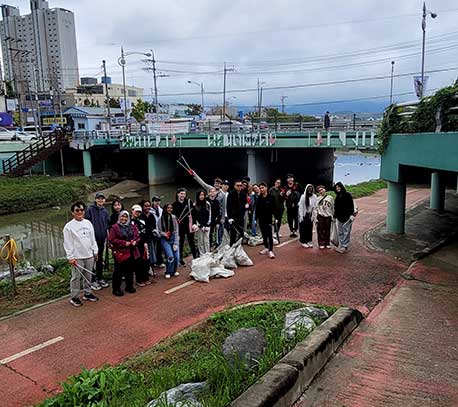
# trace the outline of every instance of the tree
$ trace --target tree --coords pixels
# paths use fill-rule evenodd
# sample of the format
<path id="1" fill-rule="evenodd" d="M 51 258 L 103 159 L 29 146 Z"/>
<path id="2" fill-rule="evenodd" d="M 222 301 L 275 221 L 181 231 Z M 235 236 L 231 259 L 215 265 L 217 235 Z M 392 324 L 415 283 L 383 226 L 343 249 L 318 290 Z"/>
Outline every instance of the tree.
<path id="1" fill-rule="evenodd" d="M 202 112 L 202 106 L 199 104 L 188 104 L 187 107 L 186 111 L 185 109 L 185 114 L 191 116 L 196 116 L 201 114 Z"/>

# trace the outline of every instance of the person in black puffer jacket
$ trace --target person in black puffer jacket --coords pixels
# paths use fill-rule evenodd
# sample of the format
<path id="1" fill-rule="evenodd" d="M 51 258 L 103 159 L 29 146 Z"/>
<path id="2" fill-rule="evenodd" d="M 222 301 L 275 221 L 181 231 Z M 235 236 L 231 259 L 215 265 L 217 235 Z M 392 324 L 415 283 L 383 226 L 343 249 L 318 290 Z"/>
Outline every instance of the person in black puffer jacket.
<path id="1" fill-rule="evenodd" d="M 200 257 L 201 256 L 210 251 L 210 240 L 209 242 L 211 219 L 211 204 L 207 200 L 207 193 L 203 190 L 199 190 L 196 195 L 196 201 L 192 210 L 193 228 L 195 232 L 197 239 L 197 244 Z"/>
<path id="2" fill-rule="evenodd" d="M 348 192 L 346 190 L 344 186 L 341 182 L 337 182 L 334 188 L 336 195 L 334 206 L 334 217 L 337 221 L 337 225 L 339 241 L 339 247 L 335 250 L 341 253 L 345 253 L 348 249 L 350 241 L 350 236 L 353 222 L 357 213 L 357 209 L 355 206 L 352 195 Z"/>

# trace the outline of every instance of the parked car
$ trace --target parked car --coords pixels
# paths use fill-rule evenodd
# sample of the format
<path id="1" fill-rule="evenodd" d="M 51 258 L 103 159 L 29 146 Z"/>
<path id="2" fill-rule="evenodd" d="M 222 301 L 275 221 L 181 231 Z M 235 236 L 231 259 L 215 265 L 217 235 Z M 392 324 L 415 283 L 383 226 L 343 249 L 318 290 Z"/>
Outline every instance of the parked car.
<path id="1" fill-rule="evenodd" d="M 226 120 L 228 121 L 223 121 L 218 124 L 214 129 L 217 131 L 226 133 L 239 132 L 245 132 L 249 131 L 249 127 L 238 121 L 232 120 Z"/>
<path id="2" fill-rule="evenodd" d="M 22 131 L 18 130 L 12 130 L 2 127 L 0 127 L 0 141 L 19 141 L 28 142 L 33 141 L 37 139 L 37 137 L 36 133 L 26 133 Z"/>
<path id="3" fill-rule="evenodd" d="M 20 131 L 16 131 L 15 137 L 14 140 L 22 141 L 25 142 L 29 142 L 34 141 L 38 139 L 38 137 L 36 133 L 24 132 Z"/>
<path id="4" fill-rule="evenodd" d="M 14 141 L 17 133 L 18 132 L 10 130 L 3 127 L 0 127 L 0 140 L 3 141 Z"/>

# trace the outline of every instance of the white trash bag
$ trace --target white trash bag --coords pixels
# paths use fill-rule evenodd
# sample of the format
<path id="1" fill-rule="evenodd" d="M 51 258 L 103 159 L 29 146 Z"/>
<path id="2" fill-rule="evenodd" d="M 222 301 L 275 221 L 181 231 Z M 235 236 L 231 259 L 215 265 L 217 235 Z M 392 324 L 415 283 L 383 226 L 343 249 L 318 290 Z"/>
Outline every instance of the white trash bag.
<path id="1" fill-rule="evenodd" d="M 200 257 L 192 260 L 190 276 L 197 281 L 204 282 L 208 283 L 211 273 L 211 265 L 216 265 L 215 261 L 210 253 L 207 253 Z"/>
<path id="2" fill-rule="evenodd" d="M 226 278 L 231 277 L 235 275 L 234 271 L 224 268 L 224 266 L 220 265 L 211 268 L 211 272 L 210 277 L 221 277 Z"/>
<path id="3" fill-rule="evenodd" d="M 234 258 L 237 265 L 242 266 L 253 266 L 253 262 L 246 253 L 244 249 L 243 248 L 241 240 L 239 240 L 239 241 L 235 243 L 233 247 L 234 251 Z"/>

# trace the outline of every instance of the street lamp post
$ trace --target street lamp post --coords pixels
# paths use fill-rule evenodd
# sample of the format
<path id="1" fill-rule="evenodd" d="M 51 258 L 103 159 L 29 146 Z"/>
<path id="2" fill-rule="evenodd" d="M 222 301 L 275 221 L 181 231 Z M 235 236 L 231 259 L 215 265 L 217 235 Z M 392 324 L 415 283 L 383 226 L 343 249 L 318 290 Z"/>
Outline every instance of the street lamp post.
<path id="1" fill-rule="evenodd" d="M 187 83 L 192 84 L 194 84 L 200 87 L 201 95 L 201 100 L 202 112 L 204 112 L 204 87 L 203 82 L 200 82 L 200 83 L 188 80 Z"/>
<path id="2" fill-rule="evenodd" d="M 125 73 L 126 57 L 130 55 L 143 55 L 147 57 L 151 57 L 152 55 L 151 53 L 135 52 L 124 52 L 124 50 L 122 46 L 121 48 L 121 55 L 118 59 L 118 64 L 121 66 L 122 70 L 123 85 L 124 111 L 125 123 L 127 124 L 128 119 L 127 104 L 127 97 L 126 82 Z"/>
<path id="3" fill-rule="evenodd" d="M 420 99 L 423 97 L 424 93 L 424 78 L 425 58 L 425 49 L 426 27 L 426 19 L 429 14 L 434 20 L 437 16 L 437 14 L 427 10 L 425 2 L 423 4 L 422 26 L 423 35 L 422 40 L 422 56 L 421 77 Z"/>

